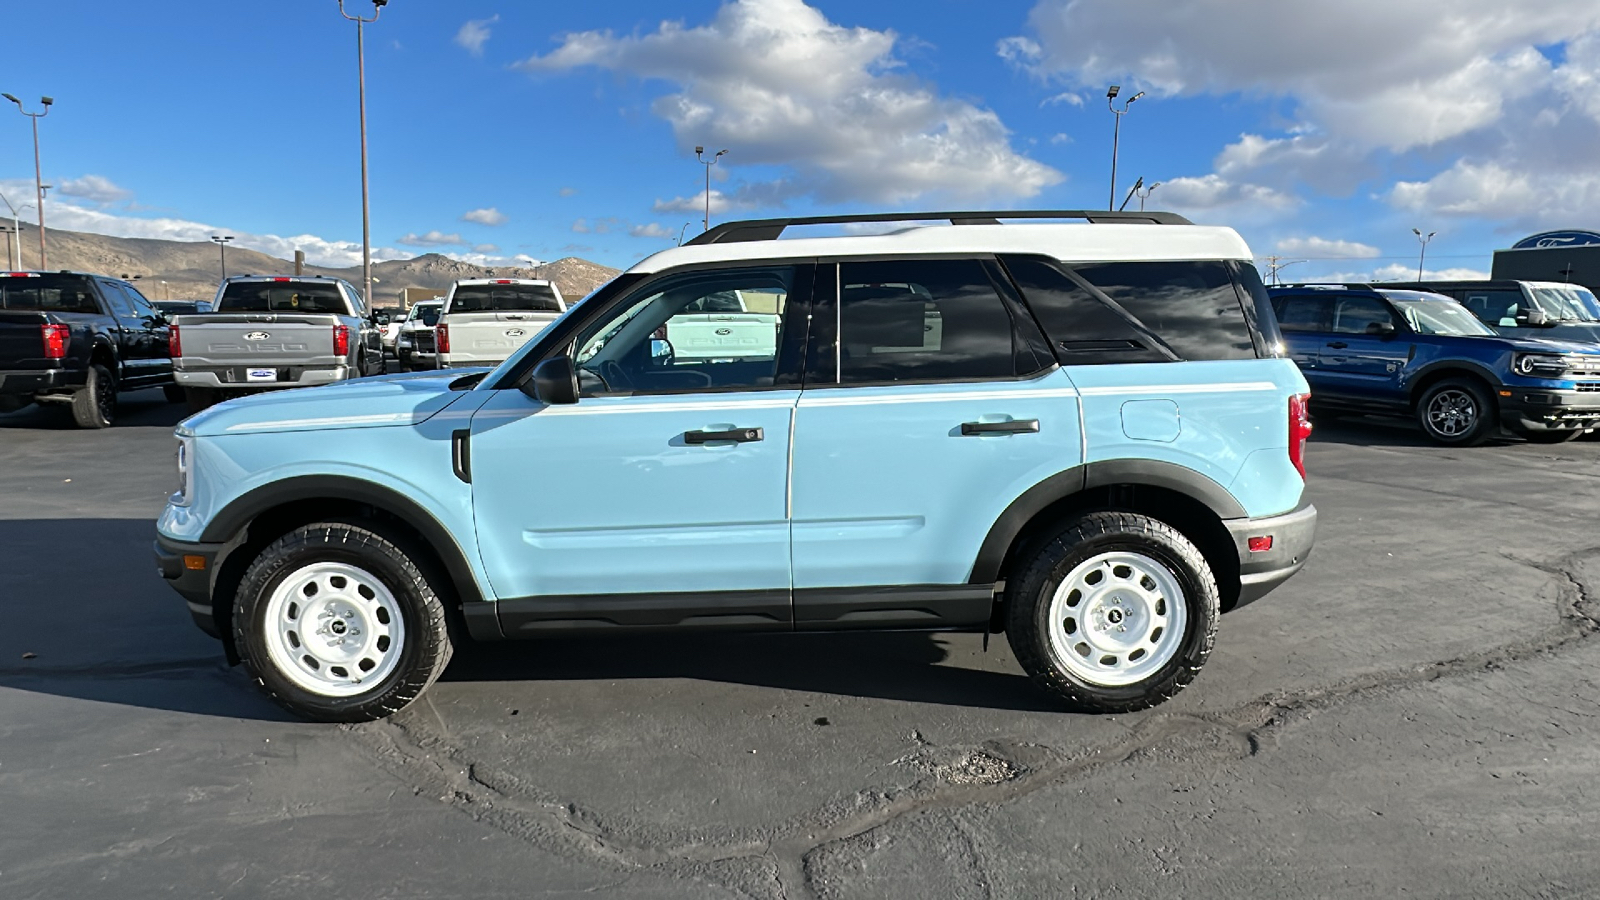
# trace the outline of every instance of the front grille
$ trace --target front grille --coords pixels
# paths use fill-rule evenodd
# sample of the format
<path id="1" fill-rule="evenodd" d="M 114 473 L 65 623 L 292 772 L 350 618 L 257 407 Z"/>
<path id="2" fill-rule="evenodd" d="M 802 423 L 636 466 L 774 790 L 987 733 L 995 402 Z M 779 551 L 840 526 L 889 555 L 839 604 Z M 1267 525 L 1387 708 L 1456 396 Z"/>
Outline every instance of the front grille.
<path id="1" fill-rule="evenodd" d="M 434 334 L 426 332 L 416 332 L 413 337 L 413 341 L 415 352 L 424 353 L 433 353 L 435 349 Z"/>
<path id="2" fill-rule="evenodd" d="M 1575 389 L 1580 392 L 1600 392 L 1600 382 L 1578 382 Z"/>

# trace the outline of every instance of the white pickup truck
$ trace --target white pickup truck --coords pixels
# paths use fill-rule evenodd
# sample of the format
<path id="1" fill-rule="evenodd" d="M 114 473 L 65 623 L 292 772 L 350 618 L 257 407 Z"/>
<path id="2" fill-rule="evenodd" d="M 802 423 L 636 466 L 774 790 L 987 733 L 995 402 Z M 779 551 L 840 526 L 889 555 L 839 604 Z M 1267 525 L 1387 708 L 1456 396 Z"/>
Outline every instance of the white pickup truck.
<path id="1" fill-rule="evenodd" d="M 567 310 L 567 306 L 558 287 L 549 281 L 528 279 L 468 279 L 454 282 L 446 299 L 435 330 L 438 366 L 444 368 L 495 366 L 505 360 Z"/>
<path id="2" fill-rule="evenodd" d="M 668 320 L 665 330 L 669 351 L 676 361 L 700 361 L 716 359 L 776 358 L 782 295 L 744 290 L 731 290 L 711 294 L 696 300 Z"/>

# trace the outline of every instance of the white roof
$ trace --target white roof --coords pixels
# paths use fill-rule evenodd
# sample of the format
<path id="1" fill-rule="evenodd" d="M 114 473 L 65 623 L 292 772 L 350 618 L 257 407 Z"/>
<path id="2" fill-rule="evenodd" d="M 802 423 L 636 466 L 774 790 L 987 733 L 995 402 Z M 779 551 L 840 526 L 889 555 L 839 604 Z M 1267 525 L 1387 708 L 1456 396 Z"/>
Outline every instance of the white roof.
<path id="1" fill-rule="evenodd" d="M 551 281 L 539 279 L 513 278 L 473 278 L 469 279 L 459 279 L 454 283 L 458 285 L 503 284 L 508 283 L 522 285 L 536 285 L 553 286 Z"/>
<path id="2" fill-rule="evenodd" d="M 728 261 L 900 254 L 1018 254 L 1044 255 L 1068 262 L 1252 259 L 1252 254 L 1241 237 L 1232 228 L 1213 226 L 1097 223 L 1049 224 L 939 225 L 911 228 L 889 234 L 757 241 L 684 246 L 661 251 L 634 265 L 628 272 L 647 274 L 685 265 Z"/>

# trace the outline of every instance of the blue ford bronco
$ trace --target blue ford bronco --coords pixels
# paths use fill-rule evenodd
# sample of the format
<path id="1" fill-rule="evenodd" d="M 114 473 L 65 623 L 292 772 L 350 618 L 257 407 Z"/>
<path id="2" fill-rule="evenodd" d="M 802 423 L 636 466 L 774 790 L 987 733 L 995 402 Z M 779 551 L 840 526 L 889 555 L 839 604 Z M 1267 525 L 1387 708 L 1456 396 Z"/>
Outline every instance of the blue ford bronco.
<path id="1" fill-rule="evenodd" d="M 905 214 L 732 222 L 646 259 L 577 305 L 493 371 L 405 374 L 231 400 L 190 418 L 177 427 L 179 486 L 158 521 L 157 565 L 195 617 L 279 704 L 312 720 L 355 721 L 387 716 L 411 703 L 445 668 L 454 642 L 633 631 L 916 629 L 1004 633 L 1030 676 L 1071 708 L 1116 713 L 1156 705 L 1190 683 L 1210 653 L 1221 613 L 1258 599 L 1302 567 L 1312 546 L 1317 511 L 1303 500 L 1308 386 L 1293 362 L 1279 355 L 1279 333 L 1248 248 L 1232 229 L 1194 226 L 1173 214 L 1036 211 Z M 777 334 L 762 353 L 676 353 L 675 316 L 704 317 L 705 299 L 732 295 L 772 316 Z M 782 237 L 789 227 L 912 222 L 943 222 L 884 234 Z"/>
<path id="2" fill-rule="evenodd" d="M 1533 442 L 1558 444 L 1600 426 L 1600 345 L 1499 335 L 1454 299 L 1436 293 L 1362 285 L 1293 285 L 1268 289 L 1286 348 L 1314 389 L 1316 415 L 1364 414 L 1414 416 L 1426 435 L 1439 444 L 1467 446 L 1483 442 L 1501 426 Z"/>

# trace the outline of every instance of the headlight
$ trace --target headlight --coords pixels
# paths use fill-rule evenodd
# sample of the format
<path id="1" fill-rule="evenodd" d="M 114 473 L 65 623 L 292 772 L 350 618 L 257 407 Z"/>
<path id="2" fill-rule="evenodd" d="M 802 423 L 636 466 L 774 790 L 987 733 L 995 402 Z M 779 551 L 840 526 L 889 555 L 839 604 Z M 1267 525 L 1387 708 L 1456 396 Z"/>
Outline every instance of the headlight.
<path id="1" fill-rule="evenodd" d="M 193 438 L 180 437 L 177 455 L 178 489 L 169 499 L 170 504 L 178 506 L 187 506 L 189 502 L 193 447 Z"/>
<path id="2" fill-rule="evenodd" d="M 1539 377 L 1558 377 L 1568 371 L 1569 363 L 1566 357 L 1556 355 L 1534 354 L 1519 354 L 1514 360 L 1512 368 L 1519 375 Z"/>

